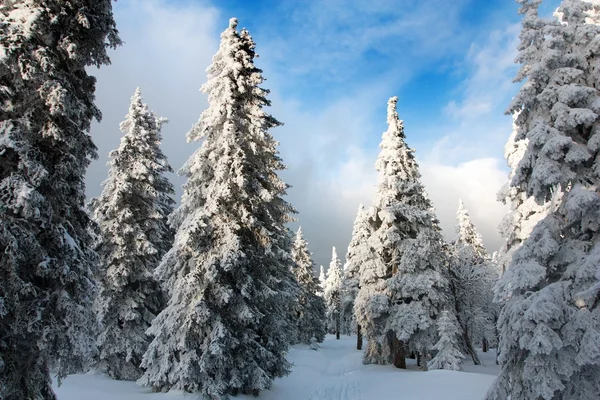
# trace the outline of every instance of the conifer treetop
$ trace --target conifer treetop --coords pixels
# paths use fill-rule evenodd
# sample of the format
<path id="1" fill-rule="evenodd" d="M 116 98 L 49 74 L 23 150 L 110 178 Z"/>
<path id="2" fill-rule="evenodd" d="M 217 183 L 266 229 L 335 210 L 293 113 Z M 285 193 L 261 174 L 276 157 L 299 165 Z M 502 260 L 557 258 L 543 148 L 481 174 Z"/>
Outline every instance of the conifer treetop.
<path id="1" fill-rule="evenodd" d="M 457 221 L 458 219 L 457 232 L 458 236 L 455 243 L 457 247 L 468 245 L 472 246 L 476 253 L 483 257 L 487 254 L 481 236 L 477 231 L 463 202 L 462 199 L 459 199 L 459 205 L 457 213 Z"/>

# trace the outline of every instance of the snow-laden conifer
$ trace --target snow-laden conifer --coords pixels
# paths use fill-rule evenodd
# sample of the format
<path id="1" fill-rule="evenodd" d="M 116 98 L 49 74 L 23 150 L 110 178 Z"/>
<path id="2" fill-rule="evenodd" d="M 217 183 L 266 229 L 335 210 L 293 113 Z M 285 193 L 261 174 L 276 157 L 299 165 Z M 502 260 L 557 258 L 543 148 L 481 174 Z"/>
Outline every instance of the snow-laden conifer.
<path id="1" fill-rule="evenodd" d="M 444 310 L 438 319 L 437 324 L 439 339 L 434 348 L 438 352 L 428 364 L 428 369 L 438 369 L 455 370 L 457 371 L 462 369 L 462 363 L 465 356 L 460 350 L 460 343 L 461 329 L 452 311 Z"/>
<path id="2" fill-rule="evenodd" d="M 354 314 L 354 304 L 359 288 L 359 275 L 361 266 L 365 261 L 369 253 L 368 244 L 368 239 L 370 234 L 364 206 L 360 204 L 358 209 L 353 228 L 352 237 L 347 250 L 344 271 L 344 276 L 342 284 L 342 333 L 349 334 L 356 332 L 360 336 Z"/>
<path id="3" fill-rule="evenodd" d="M 396 111 L 397 97 L 392 97 L 388 103 L 387 116 L 388 130 L 383 133 L 380 153 L 375 166 L 379 173 L 378 189 L 373 205 L 367 212 L 367 220 L 370 226 L 369 249 L 371 253 L 361 267 L 359 292 L 355 302 L 356 321 L 363 329 L 368 342 L 363 363 L 389 363 L 394 355 L 397 366 L 404 366 L 404 347 L 408 344 L 410 349 L 421 354 L 435 344 L 436 330 L 434 320 L 442 308 L 448 288 L 448 282 L 445 273 L 447 261 L 442 247 L 443 243 L 431 203 L 426 195 L 412 150 L 406 145 L 403 124 Z"/>
<path id="4" fill-rule="evenodd" d="M 495 327 L 497 308 L 493 301 L 493 288 L 498 276 L 496 268 L 485 248 L 481 236 L 477 231 L 461 199 L 457 213 L 457 236 L 452 246 L 453 256 L 450 269 L 451 275 L 451 287 L 455 305 L 455 309 L 462 332 L 461 351 L 471 356 L 475 364 L 481 363 L 474 348 L 474 344 L 481 344 L 486 350 L 489 343 L 496 343 Z"/>
<path id="5" fill-rule="evenodd" d="M 527 148 L 512 180 L 512 185 L 535 197 L 539 204 L 550 201 L 557 190 L 562 192 L 561 203 L 536 225 L 531 234 L 514 254 L 510 265 L 499 282 L 499 296 L 506 300 L 499 317 L 501 374 L 488 393 L 487 399 L 580 399 L 597 398 L 600 394 L 600 309 L 598 305 L 600 248 L 600 209 L 598 151 L 600 147 L 600 76 L 594 68 L 600 54 L 600 26 L 586 23 L 586 14 L 591 4 L 578 0 L 564 0 L 559 8 L 563 23 L 546 22 L 544 39 L 537 57 L 530 60 L 524 73 L 516 78 L 528 79 L 509 107 L 509 112 L 520 112 L 515 122 L 518 129 L 516 140 L 527 140 Z M 526 34 L 530 18 L 537 18 L 537 2 L 521 0 L 522 10 L 532 10 L 524 17 L 522 41 L 530 43 Z"/>
<path id="6" fill-rule="evenodd" d="M 291 243 L 285 224 L 291 221 L 293 209 L 283 198 L 288 187 L 277 175 L 285 167 L 278 154 L 276 142 L 268 130 L 281 124 L 263 109 L 271 104 L 267 98 L 268 91 L 258 86 L 263 82 L 262 71 L 254 65 L 255 45 L 247 30 L 237 31 L 237 20 L 232 18 L 227 29 L 222 33 L 220 46 L 208 70 L 208 80 L 201 89 L 208 94 L 209 106 L 188 134 L 188 141 L 203 141 L 179 173 L 187 177 L 181 204 L 169 218 L 176 231 L 174 247 L 164 256 L 156 275 L 167 284 L 171 298 L 166 308 L 154 320 L 148 332 L 154 337 L 141 363 L 146 370 L 139 383 L 163 391 L 171 389 L 196 392 L 207 399 L 224 399 L 236 394 L 255 394 L 270 387 L 274 378 L 289 374 L 291 364 L 284 358 L 288 347 L 289 318 L 282 318 L 293 307 L 296 285 L 292 274 Z"/>
<path id="7" fill-rule="evenodd" d="M 140 364 L 150 339 L 145 333 L 154 317 L 161 311 L 165 304 L 164 296 L 153 274 L 166 250 L 172 243 L 172 233 L 167 224 L 167 218 L 172 210 L 174 188 L 165 175 L 172 170 L 160 148 L 161 138 L 160 129 L 165 120 L 157 117 L 142 100 L 140 89 L 137 89 L 131 100 L 128 113 L 120 126 L 123 135 L 119 148 L 110 153 L 109 172 L 102 194 L 90 203 L 100 232 L 97 250 L 100 257 L 99 290 L 96 304 L 100 326 L 97 369 L 116 379 L 135 380 L 141 376 Z"/>
<path id="8" fill-rule="evenodd" d="M 297 330 L 297 342 L 306 344 L 319 343 L 323 342 L 326 332 L 326 309 L 323 297 L 318 296 L 319 287 L 319 283 L 314 270 L 314 263 L 308 248 L 308 243 L 303 237 L 301 228 L 299 228 L 296 234 L 295 240 L 292 249 L 292 257 L 294 261 L 294 265 L 293 269 L 296 280 L 299 286 L 299 292 L 295 309 L 295 314 Z"/>
<path id="9" fill-rule="evenodd" d="M 325 283 L 327 278 L 326 275 L 323 265 L 320 265 L 319 271 L 319 279 L 318 277 L 319 282 L 320 290 L 318 294 L 321 296 L 325 295 L 324 294 Z"/>
<path id="10" fill-rule="evenodd" d="M 541 206 L 536 202 L 535 198 L 517 187 L 511 186 L 510 182 L 515 175 L 518 166 L 527 148 L 527 139 L 516 140 L 517 128 L 513 122 L 513 130 L 504 148 L 504 155 L 510 170 L 508 182 L 504 185 L 498 193 L 498 200 L 509 206 L 509 211 L 503 218 L 499 227 L 500 233 L 505 242 L 497 255 L 496 262 L 499 268 L 498 274 L 502 275 L 510 263 L 513 254 L 529 236 L 535 225 L 548 213 L 552 202 L 544 202 Z M 515 119 L 518 114 L 514 114 L 513 121 Z"/>
<path id="11" fill-rule="evenodd" d="M 101 119 L 101 113 L 94 104 L 95 79 L 87 74 L 87 67 L 108 64 L 107 47 L 115 47 L 120 43 L 113 18 L 111 0 L 14 0 L 0 2 L 0 302 L 0 399 L 54 399 L 48 370 L 51 362 L 59 377 L 84 368 L 92 349 L 94 320 L 91 306 L 95 291 L 93 278 L 96 259 L 88 229 L 90 220 L 85 210 L 84 178 L 91 159 L 96 157 L 96 148 L 89 134 L 92 119 Z"/>
<path id="12" fill-rule="evenodd" d="M 324 296 L 327 312 L 327 329 L 330 334 L 335 334 L 337 339 L 340 339 L 341 327 L 341 307 L 342 293 L 343 271 L 341 262 L 337 255 L 335 247 L 333 247 L 332 254 L 332 259 L 328 268 L 324 291 Z"/>

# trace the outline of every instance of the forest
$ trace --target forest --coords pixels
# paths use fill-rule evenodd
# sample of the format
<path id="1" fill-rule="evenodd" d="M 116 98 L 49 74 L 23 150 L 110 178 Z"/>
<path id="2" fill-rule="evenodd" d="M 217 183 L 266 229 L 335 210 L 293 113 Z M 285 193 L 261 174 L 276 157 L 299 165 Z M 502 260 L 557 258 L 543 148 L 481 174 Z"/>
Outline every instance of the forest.
<path id="1" fill-rule="evenodd" d="M 358 206 L 349 245 L 343 254 L 333 246 L 330 266 L 318 268 L 302 228 L 291 230 L 290 223 L 304 223 L 287 193 L 291 185 L 280 176 L 287 166 L 279 151 L 276 129 L 283 123 L 270 113 L 271 99 L 264 72 L 256 64 L 256 42 L 236 18 L 229 18 L 201 88 L 209 103 L 185 137 L 194 152 L 177 172 L 185 181 L 180 199 L 170 176 L 175 171 L 164 152 L 162 130 L 168 120 L 154 112 L 137 87 L 120 126 L 121 144 L 109 154 L 108 173 L 98 197 L 86 195 L 86 172 L 98 153 L 90 129 L 103 116 L 95 101 L 96 81 L 88 68 L 110 65 L 109 50 L 128 47 L 120 38 L 111 0 L 6 0 L 0 8 L 0 400 L 57 400 L 115 398 L 143 399 L 164 393 L 214 400 L 238 398 L 291 399 L 452 398 L 506 400 L 588 400 L 600 398 L 600 188 L 600 0 L 563 0 L 550 18 L 539 15 L 540 0 L 516 0 L 521 18 L 515 82 L 520 87 L 505 111 L 514 121 L 503 152 L 510 172 L 497 197 L 509 210 L 501 222 L 502 248 L 487 249 L 463 201 L 458 202 L 455 239 L 447 241 L 424 183 L 394 92 L 385 106 L 387 130 L 382 134 L 374 169 L 377 175 L 372 203 Z M 326 365 L 319 377 L 309 375 L 320 365 Z M 113 381 L 126 381 L 128 386 L 115 386 Z"/>

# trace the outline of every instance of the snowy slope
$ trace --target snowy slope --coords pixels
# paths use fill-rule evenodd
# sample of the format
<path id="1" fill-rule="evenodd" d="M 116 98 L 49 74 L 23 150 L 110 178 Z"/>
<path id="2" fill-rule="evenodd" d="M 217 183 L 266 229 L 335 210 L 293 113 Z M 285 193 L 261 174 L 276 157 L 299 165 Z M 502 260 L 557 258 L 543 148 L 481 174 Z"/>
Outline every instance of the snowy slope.
<path id="1" fill-rule="evenodd" d="M 311 350 L 305 345 L 294 346 L 289 352 L 288 359 L 295 364 L 291 375 L 275 381 L 272 390 L 262 392 L 258 399 L 265 400 L 410 400 L 481 400 L 494 379 L 498 369 L 494 362 L 494 353 L 486 353 L 482 359 L 487 366 L 465 365 L 466 372 L 443 371 L 439 370 L 424 372 L 418 370 L 413 360 L 409 360 L 409 370 L 403 371 L 390 366 L 363 365 L 361 352 L 354 349 L 355 337 L 344 336 L 338 342 L 333 335 L 328 335 L 318 352 Z M 197 396 L 178 393 L 154 393 L 131 382 L 114 381 L 102 375 L 90 374 L 69 376 L 59 388 L 54 386 L 59 400 L 188 400 L 197 398 Z M 249 396 L 239 396 L 233 399 L 247 400 L 256 398 Z"/>

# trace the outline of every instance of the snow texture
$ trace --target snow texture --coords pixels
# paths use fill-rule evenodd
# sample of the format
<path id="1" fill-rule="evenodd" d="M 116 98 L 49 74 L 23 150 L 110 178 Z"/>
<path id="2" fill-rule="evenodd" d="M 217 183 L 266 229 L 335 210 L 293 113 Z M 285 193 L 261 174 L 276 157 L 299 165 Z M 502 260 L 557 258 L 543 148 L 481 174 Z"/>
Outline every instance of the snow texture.
<path id="1" fill-rule="evenodd" d="M 424 372 L 418 370 L 413 360 L 407 360 L 409 370 L 401 371 L 389 366 L 362 365 L 362 353 L 354 348 L 355 336 L 345 337 L 336 341 L 334 336 L 329 335 L 318 351 L 314 351 L 305 345 L 298 345 L 291 348 L 287 357 L 289 362 L 294 364 L 294 370 L 289 376 L 275 380 L 271 390 L 261 392 L 259 399 L 264 400 L 358 400 L 375 399 L 388 400 L 400 398 L 404 400 L 480 400 L 493 380 L 497 370 L 493 360 L 493 353 L 483 353 L 482 357 L 489 354 L 488 366 L 465 365 L 466 372 L 439 370 Z M 114 381 L 102 375 L 95 374 L 69 376 L 62 386 L 56 389 L 59 400 L 145 400 L 188 400 L 195 397 L 177 391 L 166 393 L 152 393 L 149 389 L 138 386 L 131 382 Z M 235 399 L 250 400 L 255 398 L 248 395 L 239 395 Z"/>

